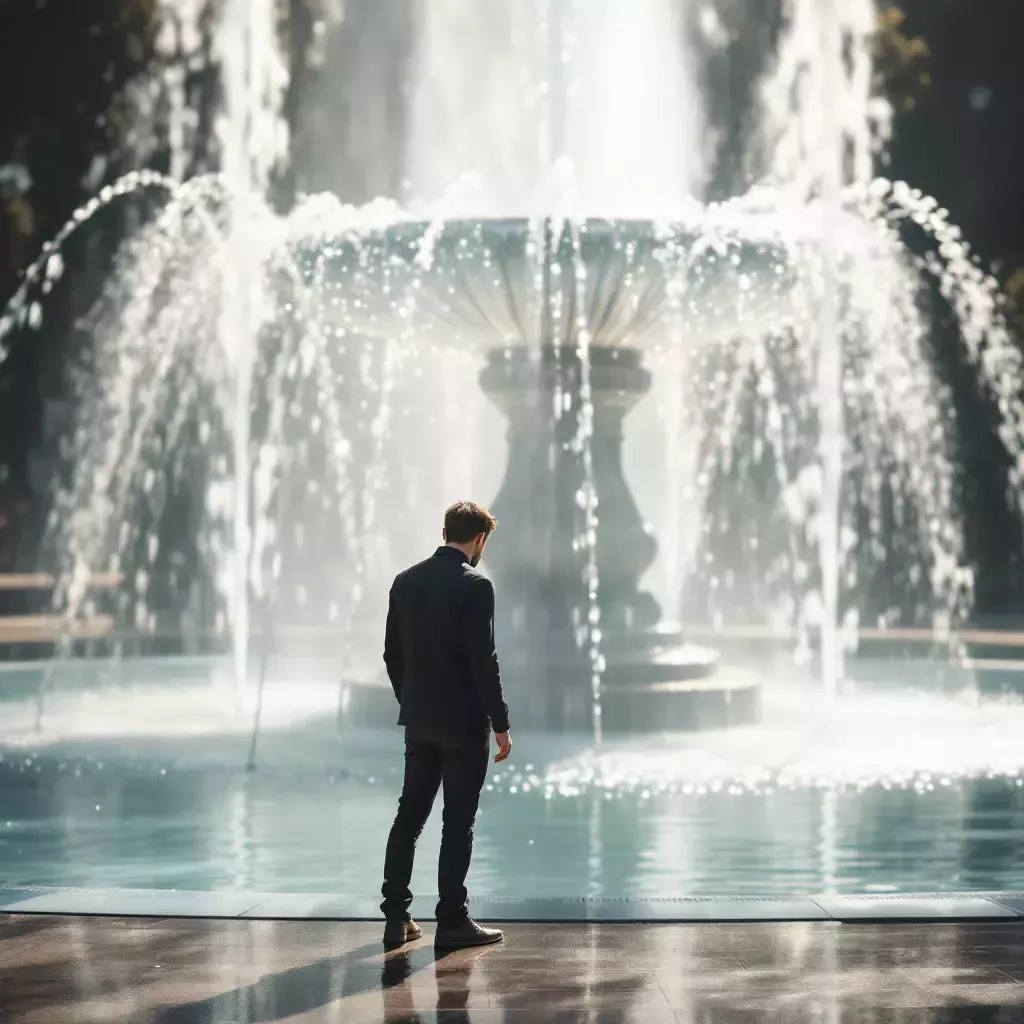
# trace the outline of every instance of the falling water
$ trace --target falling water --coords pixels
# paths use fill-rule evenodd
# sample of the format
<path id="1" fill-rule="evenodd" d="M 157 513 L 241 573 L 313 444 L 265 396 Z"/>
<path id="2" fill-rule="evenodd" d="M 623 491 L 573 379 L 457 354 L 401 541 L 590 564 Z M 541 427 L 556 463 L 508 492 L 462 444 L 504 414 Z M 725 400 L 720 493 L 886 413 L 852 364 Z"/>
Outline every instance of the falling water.
<path id="1" fill-rule="evenodd" d="M 844 99 L 842 66 L 843 34 L 835 3 L 822 3 L 820 51 L 833 59 L 826 60 L 820 96 L 822 129 L 817 150 L 820 167 L 819 183 L 823 223 L 821 236 L 822 282 L 819 316 L 820 331 L 817 374 L 820 458 L 822 469 L 822 496 L 818 527 L 822 590 L 820 641 L 822 686 L 830 697 L 836 694 L 842 674 L 839 634 L 841 497 L 845 441 L 843 427 L 843 358 L 839 301 L 839 269 L 837 265 L 836 220 L 841 211 L 843 175 L 844 136 L 837 119 L 828 115 L 830 110 Z"/>
<path id="2" fill-rule="evenodd" d="M 888 139 L 891 119 L 890 105 L 875 92 L 872 50 L 878 12 L 874 0 L 783 0 L 781 33 L 775 59 L 758 90 L 756 125 L 749 141 L 749 158 L 754 178 L 770 180 L 808 196 L 819 191 L 822 160 L 840 159 L 843 178 L 849 182 L 867 182 L 873 177 L 875 160 Z"/>
<path id="3" fill-rule="evenodd" d="M 185 177 L 194 154 L 199 112 L 191 108 L 187 88 L 188 72 L 198 58 L 202 42 L 203 0 L 166 0 L 158 6 L 158 32 L 155 44 L 163 90 L 167 98 L 166 129 L 170 176 L 180 180 Z"/>
<path id="4" fill-rule="evenodd" d="M 641 5 L 625 0 L 589 4 L 576 0 L 528 0 L 521 4 L 481 5 L 457 0 L 433 0 L 424 10 L 412 96 L 408 175 L 411 200 L 429 203 L 440 199 L 461 176 L 474 171 L 483 186 L 470 208 L 453 212 L 495 216 L 527 216 L 552 210 L 551 171 L 560 159 L 573 167 L 581 207 L 593 216 L 661 215 L 699 192 L 704 177 L 702 103 L 696 84 L 694 56 L 684 49 L 679 6 L 671 0 L 650 0 Z"/>
<path id="5" fill-rule="evenodd" d="M 836 694 L 843 674 L 840 635 L 840 600 L 842 504 L 841 497 L 845 442 L 843 423 L 843 361 L 838 270 L 834 239 L 843 183 L 865 183 L 872 178 L 875 158 L 888 136 L 891 113 L 886 102 L 874 94 L 871 48 L 877 13 L 873 0 L 784 0 L 783 27 L 775 65 L 760 86 L 760 118 L 751 143 L 760 172 L 800 193 L 820 197 L 822 214 L 821 283 L 817 385 L 822 485 L 818 524 L 821 593 L 819 630 L 822 684 L 827 694 Z"/>
<path id="6" fill-rule="evenodd" d="M 233 425 L 233 564 L 231 570 L 231 608 L 235 688 L 240 698 L 247 684 L 250 631 L 250 584 L 252 545 L 252 498 L 251 423 L 257 335 L 265 315 L 259 247 L 249 235 L 247 204 L 251 196 L 265 197 L 273 172 L 287 155 L 287 131 L 279 114 L 288 73 L 278 49 L 276 8 L 273 0 L 228 0 L 222 12 L 218 40 L 224 90 L 223 115 L 218 126 L 222 149 L 222 169 L 235 205 L 230 215 L 231 229 L 226 240 L 228 259 L 219 332 L 226 349 L 235 382 Z"/>

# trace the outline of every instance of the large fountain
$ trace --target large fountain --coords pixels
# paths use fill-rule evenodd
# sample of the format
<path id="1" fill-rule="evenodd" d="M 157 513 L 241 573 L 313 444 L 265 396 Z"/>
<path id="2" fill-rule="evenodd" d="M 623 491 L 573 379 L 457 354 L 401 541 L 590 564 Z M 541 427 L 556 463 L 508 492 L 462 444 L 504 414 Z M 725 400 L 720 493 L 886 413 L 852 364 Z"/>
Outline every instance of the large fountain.
<path id="1" fill-rule="evenodd" d="M 102 190 L 46 249 L 0 320 L 0 329 L 44 323 L 43 302 L 62 272 L 61 245 L 108 204 L 143 191 L 160 197 L 159 211 L 124 245 L 118 271 L 90 317 L 94 367 L 78 399 L 72 481 L 58 493 L 48 545 L 61 567 L 58 604 L 70 623 L 91 606 L 90 573 L 127 572 L 121 615 L 141 633 L 171 626 L 182 605 L 153 599 L 155 580 L 173 592 L 186 547 L 214 574 L 222 603 L 202 626 L 232 637 L 231 674 L 243 708 L 264 673 L 288 547 L 321 530 L 295 600 L 339 639 L 332 669 L 344 714 L 356 722 L 391 720 L 394 706 L 376 658 L 379 603 L 409 521 L 434 522 L 443 503 L 420 505 L 424 475 L 442 477 L 431 435 L 449 459 L 483 447 L 506 468 L 493 505 L 502 525 L 487 560 L 499 584 L 498 641 L 520 723 L 536 728 L 655 732 L 749 724 L 758 718 L 760 674 L 693 643 L 643 584 L 661 542 L 674 552 L 675 574 L 661 600 L 679 612 L 681 591 L 698 596 L 703 627 L 748 626 L 791 637 L 825 694 L 841 691 L 843 648 L 855 643 L 860 617 L 947 629 L 969 609 L 970 572 L 963 562 L 949 422 L 920 298 L 932 280 L 958 316 L 969 355 L 1004 417 L 1003 439 L 1015 460 L 1020 450 L 1019 359 L 1000 318 L 998 293 L 937 203 L 900 183 L 868 179 L 878 111 L 865 68 L 871 3 L 839 12 L 796 4 L 760 96 L 762 130 L 752 141 L 765 182 L 726 202 L 705 203 L 704 133 L 681 3 L 548 4 L 543 13 L 506 10 L 498 25 L 471 3 L 439 0 L 424 14 L 410 111 L 407 196 L 351 207 L 329 193 L 303 198 L 283 216 L 264 197 L 282 143 L 275 112 L 283 73 L 266 12 L 229 4 L 221 33 L 226 105 L 223 172 L 183 182 L 142 170 Z M 671 385 L 666 470 L 655 531 L 635 504 L 624 471 L 625 418 L 653 384 L 662 397 Z M 473 434 L 472 376 L 509 423 L 506 443 Z M 905 570 L 882 599 L 861 600 L 896 548 Z M 183 496 L 191 511 L 187 542 L 167 511 Z M 310 605 L 313 567 L 335 581 Z M 445 434 L 430 432 L 443 378 Z M 392 527 L 379 509 L 386 496 L 400 508 Z M 911 253 L 904 244 L 908 225 L 926 240 Z M 401 427 L 395 395 L 415 411 Z"/>
<path id="2" fill-rule="evenodd" d="M 715 652 L 682 643 L 678 631 L 660 626 L 658 604 L 639 584 L 656 555 L 656 544 L 638 511 L 623 475 L 621 448 L 625 415 L 650 387 L 650 375 L 641 364 L 644 343 L 665 343 L 673 308 L 686 303 L 680 319 L 695 345 L 711 345 L 752 321 L 767 329 L 788 319 L 792 284 L 784 250 L 757 236 L 757 217 L 747 224 L 747 235 L 721 230 L 703 210 L 693 224 L 563 217 L 448 219 L 442 223 L 408 222 L 328 240 L 312 255 L 308 286 L 321 299 L 317 317 L 344 330 L 482 352 L 481 388 L 508 418 L 507 468 L 493 507 L 502 525 L 488 560 L 503 591 L 496 631 L 503 648 L 505 676 L 522 700 L 521 721 L 528 726 L 561 729 L 601 724 L 613 731 L 706 728 L 754 721 L 758 710 L 756 679 L 736 673 L 715 680 Z M 354 717 L 379 721 L 393 715 L 389 688 L 354 685 L 351 694 Z"/>

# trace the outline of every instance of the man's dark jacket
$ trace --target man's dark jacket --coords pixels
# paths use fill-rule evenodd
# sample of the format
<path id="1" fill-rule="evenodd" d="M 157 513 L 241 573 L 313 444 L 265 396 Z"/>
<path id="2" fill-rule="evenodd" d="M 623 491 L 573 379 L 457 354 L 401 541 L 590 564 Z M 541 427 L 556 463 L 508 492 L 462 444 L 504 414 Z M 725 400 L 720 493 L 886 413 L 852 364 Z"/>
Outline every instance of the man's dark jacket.
<path id="1" fill-rule="evenodd" d="M 457 738 L 479 736 L 490 725 L 498 734 L 509 730 L 508 709 L 504 701 L 493 633 L 494 591 L 490 581 L 470 566 L 465 555 L 455 547 L 439 547 L 432 556 L 399 574 L 391 587 L 386 629 L 384 660 L 400 707 L 399 725 L 430 730 Z"/>

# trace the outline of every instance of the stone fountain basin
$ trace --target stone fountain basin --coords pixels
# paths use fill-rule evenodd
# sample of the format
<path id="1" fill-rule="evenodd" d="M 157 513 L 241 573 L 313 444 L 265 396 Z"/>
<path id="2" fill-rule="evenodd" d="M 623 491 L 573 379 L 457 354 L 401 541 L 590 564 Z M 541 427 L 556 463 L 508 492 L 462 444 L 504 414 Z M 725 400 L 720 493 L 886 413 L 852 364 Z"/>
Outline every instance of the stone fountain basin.
<path id="1" fill-rule="evenodd" d="M 590 218 L 577 222 L 541 217 L 398 222 L 387 228 L 349 234 L 303 253 L 307 276 L 318 284 L 328 319 L 337 327 L 381 338 L 406 338 L 416 343 L 474 351 L 530 344 L 576 344 L 581 320 L 587 325 L 592 346 L 656 349 L 698 338 L 703 342 L 757 328 L 768 330 L 788 319 L 794 280 L 782 245 L 770 240 L 752 241 L 722 230 L 651 221 Z"/>

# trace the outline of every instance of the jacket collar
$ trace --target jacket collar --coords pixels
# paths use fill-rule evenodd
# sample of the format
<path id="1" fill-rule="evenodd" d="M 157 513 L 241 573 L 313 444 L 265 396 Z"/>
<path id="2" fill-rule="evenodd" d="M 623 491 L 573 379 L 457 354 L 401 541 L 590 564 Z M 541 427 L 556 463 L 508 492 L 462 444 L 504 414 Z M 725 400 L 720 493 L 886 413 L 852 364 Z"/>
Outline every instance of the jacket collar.
<path id="1" fill-rule="evenodd" d="M 469 558 L 459 549 L 446 545 L 442 545 L 435 550 L 434 557 L 442 557 L 457 558 L 462 564 L 469 564 Z"/>

